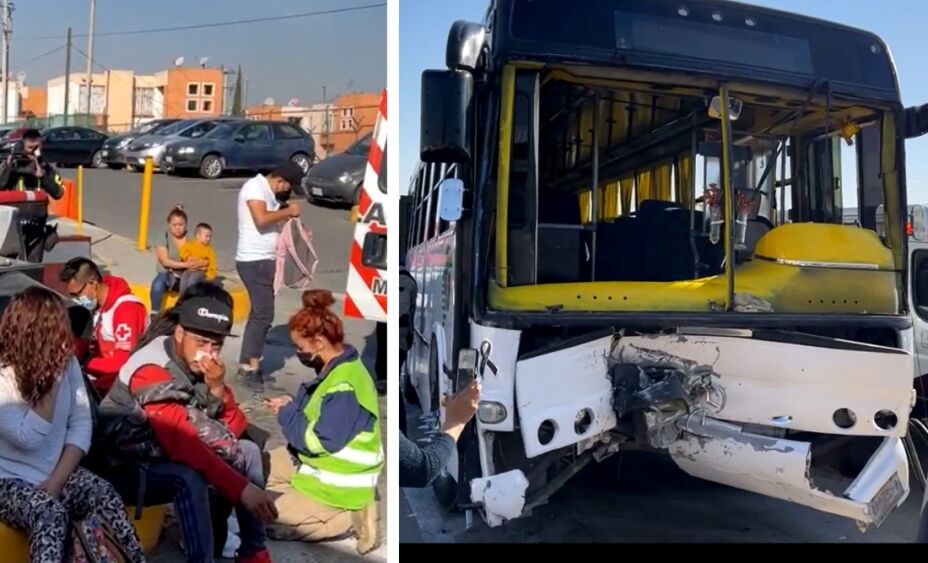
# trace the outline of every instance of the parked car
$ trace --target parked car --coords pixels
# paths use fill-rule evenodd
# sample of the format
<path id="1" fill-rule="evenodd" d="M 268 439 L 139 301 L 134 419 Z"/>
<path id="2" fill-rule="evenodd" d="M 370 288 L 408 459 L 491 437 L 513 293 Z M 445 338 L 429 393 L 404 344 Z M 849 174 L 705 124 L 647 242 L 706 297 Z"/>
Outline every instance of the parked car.
<path id="1" fill-rule="evenodd" d="M 181 120 L 166 126 L 153 133 L 141 136 L 132 141 L 123 151 L 126 164 L 138 167 L 144 166 L 146 156 L 152 156 L 153 164 L 156 168 L 161 168 L 165 147 L 169 143 L 176 140 L 192 140 L 204 136 L 222 122 L 228 120 L 224 118 L 209 118 L 207 119 L 191 119 Z"/>
<path id="2" fill-rule="evenodd" d="M 106 164 L 102 157 L 102 147 L 108 136 L 101 132 L 92 129 L 81 127 L 53 127 L 43 131 L 42 154 L 45 160 L 62 165 L 90 165 L 96 168 L 105 168 Z"/>
<path id="3" fill-rule="evenodd" d="M 2 139 L 0 147 L 0 153 L 7 152 L 16 141 L 21 139 L 24 133 L 31 128 L 26 127 L 21 127 L 10 130 Z"/>
<path id="4" fill-rule="evenodd" d="M 353 205 L 358 203 L 372 139 L 372 132 L 357 141 L 342 153 L 336 154 L 321 161 L 315 165 L 304 179 L 302 187 L 309 200 L 320 200 L 338 203 L 349 203 Z"/>
<path id="5" fill-rule="evenodd" d="M 268 170 L 287 160 L 295 161 L 306 173 L 312 167 L 315 148 L 313 138 L 305 131 L 289 122 L 269 121 L 243 121 L 239 120 L 221 124 L 212 131 L 197 139 L 178 139 L 168 144 L 164 157 L 164 170 L 169 173 L 187 170 L 198 170 L 201 176 L 208 179 L 220 178 L 226 170 L 247 170 L 251 171 Z"/>
<path id="6" fill-rule="evenodd" d="M 177 123 L 181 119 L 157 119 L 142 124 L 123 134 L 111 136 L 106 141 L 103 146 L 103 159 L 110 168 L 115 169 L 123 168 L 127 163 L 124 151 L 134 140 L 143 135 L 156 134 L 161 130 L 172 124 Z"/>

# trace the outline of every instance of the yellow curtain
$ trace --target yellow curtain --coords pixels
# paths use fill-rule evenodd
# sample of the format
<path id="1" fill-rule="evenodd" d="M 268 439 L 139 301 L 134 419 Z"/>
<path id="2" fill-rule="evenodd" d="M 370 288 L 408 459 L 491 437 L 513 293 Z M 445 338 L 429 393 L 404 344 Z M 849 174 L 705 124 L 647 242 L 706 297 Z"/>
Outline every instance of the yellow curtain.
<path id="1" fill-rule="evenodd" d="M 613 182 L 605 186 L 605 192 L 603 210 L 603 219 L 608 220 L 614 219 L 620 216 L 619 201 L 619 182 Z"/>
<path id="2" fill-rule="evenodd" d="M 644 171 L 638 172 L 636 179 L 636 201 L 639 206 L 642 201 L 650 199 L 653 199 L 652 188 L 652 178 L 650 169 Z"/>
<path id="3" fill-rule="evenodd" d="M 679 202 L 688 208 L 692 206 L 692 157 L 688 154 L 678 158 L 676 165 L 676 172 L 675 176 L 677 185 L 677 191 Z"/>
<path id="4" fill-rule="evenodd" d="M 581 215 L 580 220 L 581 224 L 590 224 L 590 218 L 592 199 L 592 190 L 588 190 L 578 193 Z"/>
<path id="5" fill-rule="evenodd" d="M 634 177 L 628 177 L 620 180 L 620 188 L 621 206 L 620 213 L 623 215 L 627 215 L 631 213 L 631 207 L 634 183 Z"/>
<path id="6" fill-rule="evenodd" d="M 672 201 L 671 184 L 671 163 L 656 166 L 653 170 L 654 193 L 655 199 L 662 201 Z"/>

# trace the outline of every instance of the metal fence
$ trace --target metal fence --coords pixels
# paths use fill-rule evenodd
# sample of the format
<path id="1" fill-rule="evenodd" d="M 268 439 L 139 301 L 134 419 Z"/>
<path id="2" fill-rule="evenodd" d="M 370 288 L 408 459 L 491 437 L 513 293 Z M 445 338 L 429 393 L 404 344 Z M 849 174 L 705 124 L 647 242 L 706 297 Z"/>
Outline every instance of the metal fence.
<path id="1" fill-rule="evenodd" d="M 20 120 L 7 122 L 7 127 L 28 127 L 38 129 L 43 129 L 52 127 L 69 126 L 85 127 L 106 130 L 107 128 L 106 124 L 98 127 L 97 116 L 92 114 L 74 114 L 66 116 L 62 115 L 50 115 L 46 117 L 30 117 Z"/>

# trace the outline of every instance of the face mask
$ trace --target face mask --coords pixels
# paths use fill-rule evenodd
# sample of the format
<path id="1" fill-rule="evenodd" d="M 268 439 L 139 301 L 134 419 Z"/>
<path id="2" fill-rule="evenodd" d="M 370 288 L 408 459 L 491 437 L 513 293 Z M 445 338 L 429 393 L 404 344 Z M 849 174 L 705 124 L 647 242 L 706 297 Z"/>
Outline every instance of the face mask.
<path id="1" fill-rule="evenodd" d="M 78 305 L 83 307 L 88 310 L 92 312 L 96 310 L 97 306 L 97 301 L 94 297 L 93 299 L 83 295 L 75 298 L 72 300 Z"/>
<path id="2" fill-rule="evenodd" d="M 325 365 L 322 357 L 315 353 L 311 352 L 297 352 L 297 357 L 303 365 L 314 370 L 317 374 L 321 372 Z"/>

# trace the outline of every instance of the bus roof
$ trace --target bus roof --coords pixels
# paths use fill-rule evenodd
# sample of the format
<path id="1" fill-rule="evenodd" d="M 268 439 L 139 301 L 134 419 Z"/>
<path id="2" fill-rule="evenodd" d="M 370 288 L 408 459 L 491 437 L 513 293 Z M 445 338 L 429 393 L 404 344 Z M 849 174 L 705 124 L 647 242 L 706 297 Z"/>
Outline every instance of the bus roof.
<path id="1" fill-rule="evenodd" d="M 519 59 L 627 66 L 711 75 L 726 79 L 748 79 L 808 89 L 818 79 L 829 81 L 833 92 L 868 99 L 899 102 L 897 78 L 889 49 L 876 34 L 818 19 L 740 3 L 717 0 L 611 0 L 586 3 L 582 10 L 558 0 L 496 0 L 487 15 L 492 19 L 492 56 L 498 59 Z"/>

